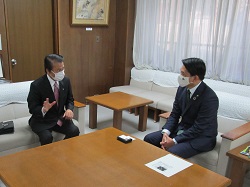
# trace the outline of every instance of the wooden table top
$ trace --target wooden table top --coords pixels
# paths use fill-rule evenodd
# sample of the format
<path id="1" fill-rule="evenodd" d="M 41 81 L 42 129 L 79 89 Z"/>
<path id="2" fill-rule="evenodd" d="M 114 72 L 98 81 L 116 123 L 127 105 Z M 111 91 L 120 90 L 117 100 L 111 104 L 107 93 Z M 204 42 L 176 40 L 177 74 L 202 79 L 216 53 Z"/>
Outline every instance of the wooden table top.
<path id="1" fill-rule="evenodd" d="M 117 140 L 117 136 L 126 133 L 111 127 L 69 139 L 27 150 L 0 158 L 0 177 L 9 187 L 36 186 L 68 186 L 72 187 L 77 186 L 139 186 L 164 186 L 207 187 L 226 186 L 230 184 L 230 180 L 200 166 L 195 164 L 180 172 L 170 177 L 166 177 L 151 169 L 144 165 L 169 153 L 165 151 L 138 139 L 129 144 L 125 144 Z"/>
<path id="2" fill-rule="evenodd" d="M 86 100 L 90 101 L 96 104 L 104 106 L 114 110 L 122 110 L 139 107 L 142 106 L 147 105 L 154 102 L 151 100 L 150 100 L 140 97 L 122 92 L 112 92 L 114 93 L 109 93 L 105 94 L 86 97 Z"/>
<path id="3" fill-rule="evenodd" d="M 244 150 L 247 146 L 250 146 L 250 142 L 248 142 L 231 150 L 227 152 L 227 154 L 228 156 L 237 160 L 239 160 L 245 163 L 250 164 L 250 158 L 248 158 L 248 156 L 240 154 L 240 152 Z"/>

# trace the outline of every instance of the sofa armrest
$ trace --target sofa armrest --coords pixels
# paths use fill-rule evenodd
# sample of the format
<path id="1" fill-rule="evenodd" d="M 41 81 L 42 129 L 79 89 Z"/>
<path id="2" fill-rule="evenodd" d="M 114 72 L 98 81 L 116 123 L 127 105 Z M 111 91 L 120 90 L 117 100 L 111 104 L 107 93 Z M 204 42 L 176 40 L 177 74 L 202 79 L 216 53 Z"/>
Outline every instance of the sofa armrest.
<path id="1" fill-rule="evenodd" d="M 171 113 L 172 112 L 164 112 L 166 113 L 159 114 L 159 117 L 163 118 L 168 119 Z"/>
<path id="2" fill-rule="evenodd" d="M 85 123 L 84 125 L 85 115 L 85 109 L 86 105 L 77 101 L 74 101 L 74 119 L 76 119 L 78 121 L 79 125 L 80 134 L 84 134 L 84 127 Z"/>
<path id="3" fill-rule="evenodd" d="M 230 167 L 229 159 L 227 155 L 226 157 L 226 153 L 230 150 L 243 144 L 249 141 L 250 139 L 250 122 L 248 122 L 228 132 L 221 135 L 222 139 L 218 162 L 217 169 L 217 173 L 222 174 L 220 175 L 228 176 L 228 171 Z"/>
<path id="4" fill-rule="evenodd" d="M 172 112 L 164 112 L 166 113 L 159 114 L 160 119 L 159 124 L 159 130 L 163 129 L 162 128 L 165 124 L 171 113 Z"/>
<path id="5" fill-rule="evenodd" d="M 226 133 L 221 135 L 223 139 L 224 138 L 225 138 L 229 140 L 233 141 L 249 133 L 250 131 L 250 122 L 249 122 L 247 123 L 246 123 L 242 125 L 241 126 L 234 129 Z"/>

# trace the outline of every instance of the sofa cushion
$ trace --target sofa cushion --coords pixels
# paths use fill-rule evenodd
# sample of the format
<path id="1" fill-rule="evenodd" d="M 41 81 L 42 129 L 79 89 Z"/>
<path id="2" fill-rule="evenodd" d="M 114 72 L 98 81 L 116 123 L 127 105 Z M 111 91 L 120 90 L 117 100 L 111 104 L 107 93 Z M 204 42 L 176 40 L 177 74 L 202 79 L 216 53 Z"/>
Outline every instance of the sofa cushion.
<path id="1" fill-rule="evenodd" d="M 175 96 L 166 96 L 165 98 L 158 101 L 157 105 L 157 109 L 164 111 L 166 111 L 171 112 L 173 107 L 174 99 L 175 101 Z"/>
<path id="2" fill-rule="evenodd" d="M 24 118 L 14 119 L 14 121 L 13 119 L 15 132 L 12 134 L 0 135 L 0 143 L 1 141 L 0 151 L 3 151 L 16 148 L 19 147 L 33 144 L 38 142 L 38 138 L 36 134 L 32 132 L 32 131 L 28 124 L 28 121 L 30 117 L 22 117 Z"/>
<path id="3" fill-rule="evenodd" d="M 0 135 L 0 152 L 3 151 L 12 149 L 24 146 L 31 145 L 35 143 L 39 143 L 39 137 L 33 132 L 28 124 L 28 119 L 29 121 L 30 116 L 26 117 L 25 117 L 13 120 L 14 124 L 14 128 L 15 130 L 13 134 L 8 134 Z M 53 142 L 61 140 L 66 136 L 64 135 L 56 132 L 52 132 L 53 138 Z M 73 123 L 77 126 L 79 127 L 79 122 L 74 119 L 73 118 Z"/>
<path id="4" fill-rule="evenodd" d="M 220 146 L 221 148 L 221 140 L 222 142 L 221 134 L 223 133 L 218 133 L 217 138 L 217 142 L 215 148 L 212 150 L 207 152 L 201 153 L 192 157 L 187 160 L 190 160 L 191 162 L 195 162 L 195 163 L 207 168 L 211 170 L 216 172 L 217 164 L 219 156 Z"/>
<path id="5" fill-rule="evenodd" d="M 150 100 L 155 101 L 151 104 L 149 104 L 150 107 L 157 108 L 157 105 L 158 101 L 162 100 L 167 99 L 170 97 L 171 97 L 171 96 L 161 93 L 153 91 L 146 91 L 144 92 L 136 93 L 136 96 L 142 97 Z"/>

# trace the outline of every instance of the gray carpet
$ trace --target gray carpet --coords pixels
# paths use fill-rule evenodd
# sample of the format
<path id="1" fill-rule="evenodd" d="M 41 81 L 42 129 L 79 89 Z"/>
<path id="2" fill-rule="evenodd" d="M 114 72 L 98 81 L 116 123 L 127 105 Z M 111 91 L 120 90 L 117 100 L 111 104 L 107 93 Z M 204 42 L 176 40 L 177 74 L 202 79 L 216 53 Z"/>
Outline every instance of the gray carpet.
<path id="1" fill-rule="evenodd" d="M 145 132 L 138 131 L 138 128 L 139 116 L 135 116 L 135 115 L 130 113 L 127 111 L 123 111 L 122 129 L 121 130 L 137 138 L 142 139 L 143 139 L 145 135 L 151 132 L 157 131 L 159 128 L 159 122 L 154 123 L 152 116 L 152 111 L 149 110 L 149 116 L 147 120 L 147 128 Z M 95 129 L 90 129 L 89 126 L 89 106 L 87 105 L 85 109 L 85 134 L 109 127 L 113 127 L 113 110 L 100 106 L 98 106 L 97 117 L 97 128 Z"/>

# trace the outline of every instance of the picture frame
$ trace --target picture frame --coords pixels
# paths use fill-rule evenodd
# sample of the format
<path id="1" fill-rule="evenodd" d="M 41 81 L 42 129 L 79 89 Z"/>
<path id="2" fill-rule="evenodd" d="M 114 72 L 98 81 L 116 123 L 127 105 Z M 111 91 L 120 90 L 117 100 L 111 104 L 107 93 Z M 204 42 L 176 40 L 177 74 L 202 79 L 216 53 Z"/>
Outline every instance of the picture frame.
<path id="1" fill-rule="evenodd" d="M 74 26 L 108 26 L 110 0 L 70 0 L 70 7 L 71 25 Z"/>

